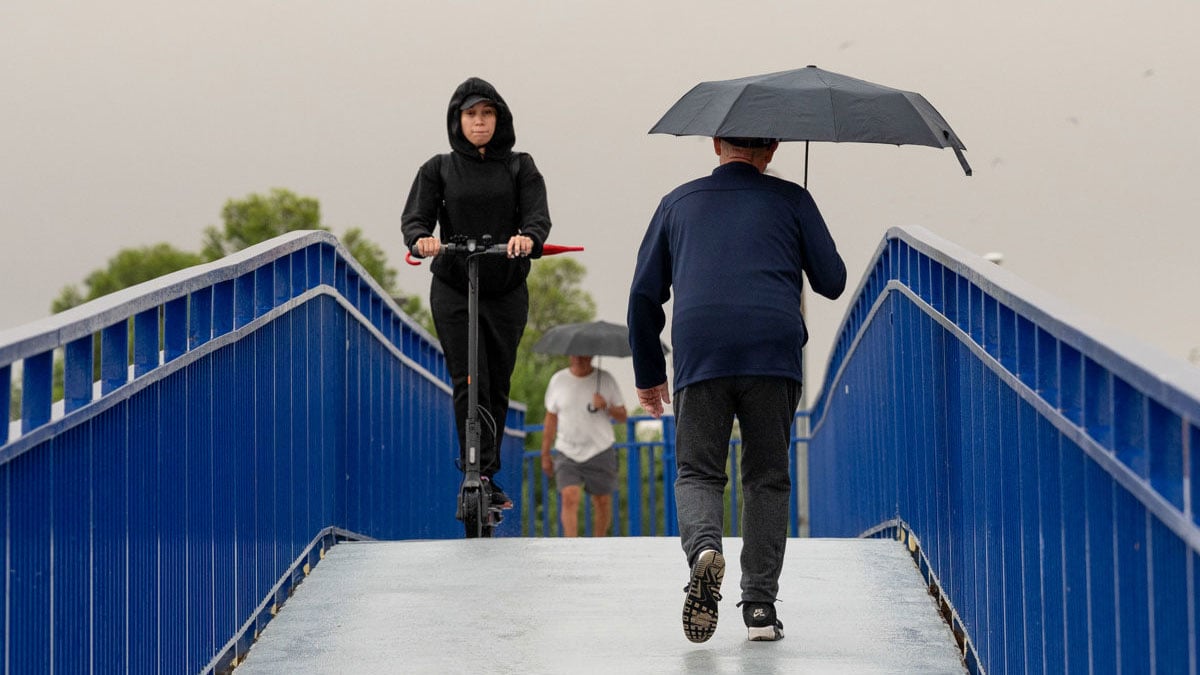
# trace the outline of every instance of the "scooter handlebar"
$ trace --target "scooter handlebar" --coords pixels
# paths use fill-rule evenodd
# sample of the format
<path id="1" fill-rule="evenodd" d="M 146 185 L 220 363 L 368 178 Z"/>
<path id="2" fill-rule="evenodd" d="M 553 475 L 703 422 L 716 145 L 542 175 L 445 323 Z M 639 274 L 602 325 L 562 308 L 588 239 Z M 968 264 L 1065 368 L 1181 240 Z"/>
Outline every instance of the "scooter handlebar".
<path id="1" fill-rule="evenodd" d="M 485 247 L 472 240 L 465 243 L 442 243 L 438 255 L 467 255 L 478 254 L 507 255 L 507 244 L 501 243 Z M 543 244 L 542 256 L 585 250 L 583 246 L 569 246 L 550 244 Z M 421 265 L 420 260 L 424 258 L 418 254 L 415 243 L 406 254 L 405 261 L 410 265 Z"/>

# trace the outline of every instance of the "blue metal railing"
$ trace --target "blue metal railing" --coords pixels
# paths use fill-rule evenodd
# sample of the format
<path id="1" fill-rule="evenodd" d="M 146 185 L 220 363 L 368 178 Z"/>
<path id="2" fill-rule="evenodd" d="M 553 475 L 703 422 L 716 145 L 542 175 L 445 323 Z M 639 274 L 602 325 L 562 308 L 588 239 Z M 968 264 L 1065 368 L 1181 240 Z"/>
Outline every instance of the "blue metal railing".
<path id="1" fill-rule="evenodd" d="M 457 481 L 452 403 L 440 346 L 401 312 L 330 233 L 296 231 L 208 265 L 192 268 L 102 298 L 37 323 L 0 334 L 0 402 L 8 407 L 11 377 L 18 370 L 22 381 L 19 420 L 0 426 L 0 557 L 7 575 L 0 581 L 0 663 L 6 672 L 154 672 L 225 670 L 239 658 L 291 588 L 339 538 L 434 538 L 462 536 L 461 525 L 452 518 Z M 514 481 L 520 479 L 520 431 L 507 434 L 502 451 Z M 63 401 L 51 402 L 56 360 L 63 363 Z M 508 428 L 522 429 L 523 409 L 510 410 Z"/>
<path id="2" fill-rule="evenodd" d="M 209 265 L 180 272 L 0 336 L 0 384 L 22 378 L 19 420 L 0 428 L 0 557 L 7 571 L 0 588 L 3 663 L 9 672 L 75 672 L 222 670 L 236 660 L 298 579 L 341 537 L 459 537 L 462 527 L 454 521 L 453 412 L 438 344 L 405 318 L 329 233 L 293 233 Z M 1001 270 L 925 231 L 890 230 L 847 313 L 811 415 L 808 467 L 814 536 L 898 536 L 910 546 L 958 635 L 974 671 L 1197 672 L 1197 589 L 1200 381 L 1196 373 L 1068 310 Z M 670 438 L 665 443 L 622 447 L 627 475 L 623 532 L 674 534 Z M 553 500 L 538 469 L 523 468 L 522 431 L 505 435 L 503 485 L 518 491 L 526 474 L 546 505 Z M 531 497 L 513 511 L 497 534 L 555 527 Z M 53 401 L 55 363 L 64 363 L 63 400 Z M 793 460 L 794 484 L 805 481 L 803 452 Z M 793 534 L 804 525 L 805 504 L 794 505 Z M 523 429 L 523 409 L 509 412 L 508 429 Z M 731 507 L 737 513 L 736 446 Z M 0 404 L 9 405 L 10 386 L 0 386 Z"/>
<path id="3" fill-rule="evenodd" d="M 624 484 L 613 495 L 611 536 L 679 536 L 674 490 L 675 472 L 675 425 L 673 415 L 664 415 L 659 425 L 651 416 L 630 416 L 624 424 L 626 441 L 614 443 Z M 542 471 L 539 450 L 525 452 L 522 482 L 525 487 L 524 499 L 530 506 L 524 517 L 522 531 L 525 536 L 562 536 L 560 517 L 561 501 L 551 485 L 551 476 Z M 739 536 L 741 492 L 740 470 L 741 450 L 740 440 L 736 436 L 730 440 L 727 471 L 730 478 L 726 488 L 728 508 L 725 529 L 727 536 Z M 804 472 L 807 437 L 807 412 L 798 412 L 795 419 L 789 461 L 792 485 L 800 487 L 807 476 Z M 807 534 L 807 502 L 799 498 L 804 489 L 793 489 L 791 494 L 789 531 L 792 537 Z M 583 517 L 580 521 L 580 533 L 584 536 L 592 536 L 592 519 L 590 498 L 582 500 Z M 654 426 L 651 440 L 637 440 L 637 428 L 640 423 Z M 543 431 L 543 425 L 526 425 L 526 435 Z"/>
<path id="4" fill-rule="evenodd" d="M 923 230 L 890 230 L 853 299 L 829 362 L 823 390 L 814 403 L 810 463 L 813 536 L 896 536 L 908 542 L 960 639 L 970 669 L 977 672 L 1196 672 L 1198 515 L 1195 508 L 1200 468 L 1200 371 L 1149 350 L 1068 309 L 999 268 Z"/>

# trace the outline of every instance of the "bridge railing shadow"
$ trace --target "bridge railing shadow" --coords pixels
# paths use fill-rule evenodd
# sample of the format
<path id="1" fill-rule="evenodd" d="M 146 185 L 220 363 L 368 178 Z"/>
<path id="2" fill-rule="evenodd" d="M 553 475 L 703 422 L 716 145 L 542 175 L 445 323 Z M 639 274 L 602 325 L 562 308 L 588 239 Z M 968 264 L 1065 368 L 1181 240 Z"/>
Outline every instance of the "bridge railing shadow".
<path id="1" fill-rule="evenodd" d="M 998 672 L 1076 672 L 1195 672 L 1200 540 L 1196 508 L 1200 474 L 1200 372 L 1182 361 L 1168 358 L 1071 309 L 996 266 L 924 230 L 889 230 L 843 321 L 822 389 L 813 406 L 809 461 L 813 536 L 894 536 L 908 542 L 953 626 L 971 670 Z"/>

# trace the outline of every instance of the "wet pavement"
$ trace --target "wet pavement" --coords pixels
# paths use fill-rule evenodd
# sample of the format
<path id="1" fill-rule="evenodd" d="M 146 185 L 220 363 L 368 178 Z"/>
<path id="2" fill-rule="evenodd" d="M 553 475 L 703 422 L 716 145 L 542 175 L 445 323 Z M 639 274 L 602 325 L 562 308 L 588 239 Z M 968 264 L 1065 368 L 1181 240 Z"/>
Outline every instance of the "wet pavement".
<path id="1" fill-rule="evenodd" d="M 688 571 L 677 539 L 643 537 L 603 539 L 509 539 L 341 543 L 331 549 L 269 624 L 234 674 L 293 673 L 611 673 L 965 673 L 956 645 L 906 548 L 892 540 L 789 539 L 777 611 L 787 637 L 777 643 L 748 642 L 738 607 L 741 539 L 725 539 L 726 572 L 717 631 L 709 642 L 694 645 L 683 636 L 680 616 Z"/>

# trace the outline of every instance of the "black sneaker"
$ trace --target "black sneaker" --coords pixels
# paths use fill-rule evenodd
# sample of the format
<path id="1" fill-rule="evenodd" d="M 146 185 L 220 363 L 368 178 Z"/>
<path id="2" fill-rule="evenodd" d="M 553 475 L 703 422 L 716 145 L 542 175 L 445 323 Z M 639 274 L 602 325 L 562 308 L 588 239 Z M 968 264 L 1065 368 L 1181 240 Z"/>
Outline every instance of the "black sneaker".
<path id="1" fill-rule="evenodd" d="M 686 594 L 682 617 L 684 633 L 688 640 L 698 643 L 707 641 L 715 633 L 718 617 L 718 603 L 721 599 L 720 590 L 724 572 L 725 564 L 722 554 L 718 551 L 710 549 L 700 553 L 692 569 L 690 581 L 685 590 Z"/>
<path id="2" fill-rule="evenodd" d="M 783 625 L 777 618 L 773 603 L 757 602 L 742 602 L 742 610 L 744 622 L 748 629 L 748 640 L 753 641 L 775 641 L 784 638 Z"/>
<path id="3" fill-rule="evenodd" d="M 504 493 L 500 485 L 495 482 L 492 478 L 485 476 L 481 478 L 485 492 L 490 495 L 490 502 L 492 506 L 505 509 L 512 508 L 513 504 L 512 500 Z"/>

